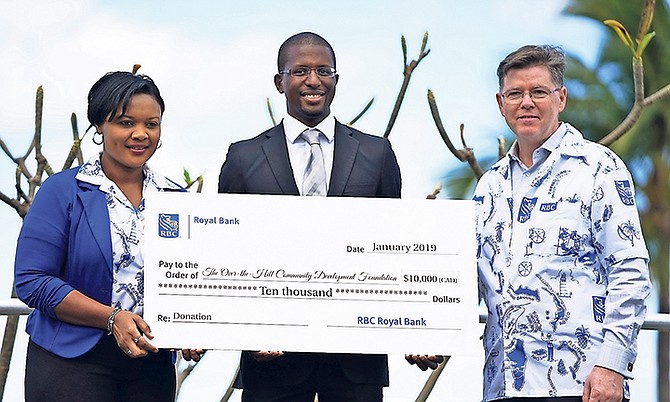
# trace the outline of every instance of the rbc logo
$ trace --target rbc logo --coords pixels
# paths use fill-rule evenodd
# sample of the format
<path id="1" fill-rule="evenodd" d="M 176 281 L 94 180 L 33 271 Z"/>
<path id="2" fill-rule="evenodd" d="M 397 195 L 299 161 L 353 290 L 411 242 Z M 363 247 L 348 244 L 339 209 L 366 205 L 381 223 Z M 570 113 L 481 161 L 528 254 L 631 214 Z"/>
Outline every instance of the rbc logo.
<path id="1" fill-rule="evenodd" d="M 168 238 L 175 238 L 179 237 L 179 214 L 159 214 L 158 233 L 159 237 Z"/>
<path id="2" fill-rule="evenodd" d="M 615 181 L 615 186 L 621 200 L 624 205 L 630 206 L 634 205 L 634 201 L 633 192 L 630 182 L 627 180 L 621 180 L 619 181 Z"/>

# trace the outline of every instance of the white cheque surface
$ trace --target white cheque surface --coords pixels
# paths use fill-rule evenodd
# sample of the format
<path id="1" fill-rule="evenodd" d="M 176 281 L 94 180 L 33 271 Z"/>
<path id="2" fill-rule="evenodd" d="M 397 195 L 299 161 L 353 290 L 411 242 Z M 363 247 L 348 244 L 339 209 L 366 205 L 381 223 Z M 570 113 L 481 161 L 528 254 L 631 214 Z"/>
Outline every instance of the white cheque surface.
<path id="1" fill-rule="evenodd" d="M 159 347 L 243 350 L 273 350 L 314 352 L 478 355 L 481 348 L 478 320 L 475 254 L 474 212 L 471 201 L 424 200 L 174 193 L 153 193 L 146 196 L 145 315 Z"/>

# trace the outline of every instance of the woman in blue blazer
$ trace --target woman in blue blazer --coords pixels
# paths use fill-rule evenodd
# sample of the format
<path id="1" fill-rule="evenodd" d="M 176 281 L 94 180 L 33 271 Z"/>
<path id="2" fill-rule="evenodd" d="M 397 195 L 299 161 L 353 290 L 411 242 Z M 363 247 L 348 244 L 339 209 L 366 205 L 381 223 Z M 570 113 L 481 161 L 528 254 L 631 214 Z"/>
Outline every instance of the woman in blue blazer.
<path id="1" fill-rule="evenodd" d="M 34 309 L 29 316 L 26 329 L 30 336 L 26 363 L 25 390 L 26 401 L 174 401 L 176 381 L 173 354 L 168 350 L 160 350 L 151 344 L 152 332 L 143 317 L 144 262 L 142 252 L 144 229 L 144 193 L 150 191 L 184 191 L 180 186 L 150 169 L 146 163 L 160 145 L 161 121 L 165 105 L 157 87 L 149 77 L 125 72 L 113 72 L 105 75 L 93 85 L 88 96 L 88 118 L 95 131 L 93 142 L 102 145 L 102 151 L 83 165 L 51 176 L 41 186 L 24 221 L 18 240 L 15 262 L 15 286 L 18 297 Z"/>

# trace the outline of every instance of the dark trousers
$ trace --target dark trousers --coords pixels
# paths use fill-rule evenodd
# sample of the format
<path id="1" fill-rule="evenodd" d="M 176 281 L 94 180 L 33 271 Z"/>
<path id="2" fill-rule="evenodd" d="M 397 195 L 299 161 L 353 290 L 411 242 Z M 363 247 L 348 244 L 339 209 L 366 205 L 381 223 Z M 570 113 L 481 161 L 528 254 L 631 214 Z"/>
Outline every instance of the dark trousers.
<path id="1" fill-rule="evenodd" d="M 25 402 L 88 402 L 92 401 L 101 402 L 171 402 L 175 400 L 176 382 L 176 375 L 171 352 L 167 350 L 161 350 L 156 354 L 151 353 L 143 358 L 133 359 L 125 355 L 117 346 L 113 336 L 104 336 L 96 346 L 83 356 L 70 359 L 57 356 L 30 341 L 27 354 L 25 381 Z"/>
<path id="2" fill-rule="evenodd" d="M 242 402 L 313 402 L 317 394 L 319 402 L 381 402 L 383 397 L 382 385 L 360 384 L 351 382 L 344 374 L 340 366 L 333 359 L 320 359 L 315 370 L 308 379 L 297 385 L 270 387 L 244 387 L 242 397 Z"/>

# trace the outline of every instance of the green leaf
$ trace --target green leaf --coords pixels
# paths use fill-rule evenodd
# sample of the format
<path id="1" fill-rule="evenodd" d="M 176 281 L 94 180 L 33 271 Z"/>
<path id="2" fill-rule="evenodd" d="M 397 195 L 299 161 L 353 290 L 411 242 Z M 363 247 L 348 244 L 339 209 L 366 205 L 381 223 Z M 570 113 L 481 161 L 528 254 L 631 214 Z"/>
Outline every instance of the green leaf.
<path id="1" fill-rule="evenodd" d="M 183 170 L 183 176 L 184 180 L 188 186 L 189 185 L 193 182 L 192 181 L 190 177 L 190 174 L 185 167 Z"/>
<path id="2" fill-rule="evenodd" d="M 651 40 L 655 35 L 655 32 L 651 32 L 647 34 L 639 41 L 638 46 L 638 48 L 636 53 L 636 57 L 641 57 L 645 49 Z"/>

